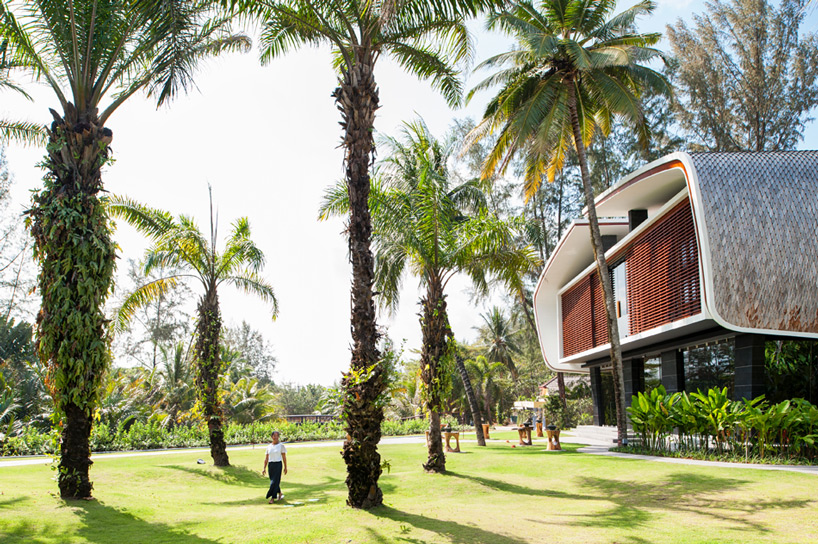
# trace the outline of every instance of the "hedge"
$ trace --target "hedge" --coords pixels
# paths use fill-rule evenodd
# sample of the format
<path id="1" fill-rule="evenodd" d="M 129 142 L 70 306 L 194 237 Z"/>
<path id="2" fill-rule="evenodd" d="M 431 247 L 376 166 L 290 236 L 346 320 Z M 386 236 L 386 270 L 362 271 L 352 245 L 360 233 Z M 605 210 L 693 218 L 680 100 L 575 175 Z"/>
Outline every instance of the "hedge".
<path id="1" fill-rule="evenodd" d="M 90 443 L 93 452 L 201 447 L 209 445 L 207 428 L 203 425 L 193 426 L 178 426 L 171 429 L 164 427 L 158 422 L 136 422 L 126 428 L 113 429 L 103 423 L 93 426 Z M 298 424 L 281 421 L 244 424 L 228 424 L 225 429 L 225 439 L 228 445 L 267 443 L 273 430 L 279 430 L 283 442 L 293 442 L 323 440 L 342 440 L 346 435 L 342 423 L 338 421 L 319 423 L 310 422 Z M 18 435 L 7 438 L 0 449 L 1 455 L 36 455 L 54 452 L 55 440 L 53 433 L 43 432 L 33 427 L 24 427 Z M 400 421 L 385 420 L 382 425 L 382 434 L 386 436 L 421 434 L 428 430 L 428 422 L 425 418 Z"/>

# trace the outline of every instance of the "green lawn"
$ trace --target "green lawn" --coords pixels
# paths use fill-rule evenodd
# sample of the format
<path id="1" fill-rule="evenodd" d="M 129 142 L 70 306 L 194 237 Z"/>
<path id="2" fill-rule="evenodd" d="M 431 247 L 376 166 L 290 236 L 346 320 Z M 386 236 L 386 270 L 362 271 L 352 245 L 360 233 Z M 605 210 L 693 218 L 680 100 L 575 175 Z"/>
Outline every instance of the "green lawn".
<path id="1" fill-rule="evenodd" d="M 234 466 L 225 470 L 195 463 L 204 452 L 98 460 L 92 469 L 96 501 L 64 503 L 55 496 L 56 486 L 47 466 L 0 468 L 0 543 L 128 542 L 223 543 L 229 542 L 300 543 L 515 543 L 602 542 L 634 543 L 731 542 L 818 542 L 818 476 L 742 469 L 703 468 L 578 454 L 571 445 L 562 453 L 545 453 L 543 440 L 528 448 L 512 448 L 504 440 L 512 435 L 498 434 L 500 440 L 483 449 L 466 442 L 464 453 L 447 456 L 447 475 L 425 475 L 420 468 L 425 453 L 423 445 L 383 445 L 380 452 L 391 464 L 391 472 L 382 477 L 386 506 L 370 511 L 355 511 L 345 506 L 344 466 L 337 447 L 291 448 L 289 456 L 290 474 L 284 478 L 285 505 L 268 505 L 263 499 L 268 483 L 259 473 L 263 460 L 263 449 L 230 452 Z"/>

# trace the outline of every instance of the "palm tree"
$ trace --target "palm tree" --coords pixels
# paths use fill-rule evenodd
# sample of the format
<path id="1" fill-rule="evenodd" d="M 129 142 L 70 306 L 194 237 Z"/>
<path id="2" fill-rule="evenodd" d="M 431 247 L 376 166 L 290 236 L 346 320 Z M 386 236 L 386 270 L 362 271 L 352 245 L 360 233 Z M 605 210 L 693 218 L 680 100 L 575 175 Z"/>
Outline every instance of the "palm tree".
<path id="1" fill-rule="evenodd" d="M 654 3 L 646 0 L 612 17 L 616 0 L 539 0 L 519 3 L 490 17 L 489 25 L 512 34 L 519 44 L 515 49 L 486 60 L 479 67 L 500 69 L 470 91 L 469 99 L 477 91 L 500 85 L 501 89 L 488 105 L 483 119 L 471 133 L 472 142 L 499 130 L 496 142 L 484 165 L 484 176 L 505 169 L 514 155 L 524 153 L 526 168 L 526 196 L 533 195 L 545 174 L 551 182 L 562 167 L 569 148 L 573 145 L 578 155 L 595 261 L 603 289 L 613 365 L 619 442 L 626 440 L 622 358 L 609 270 L 605 258 L 585 151 L 596 132 L 608 133 L 615 117 L 621 117 L 633 125 L 644 144 L 649 136 L 640 99 L 644 91 L 669 95 L 670 86 L 662 75 L 644 64 L 664 55 L 652 47 L 661 38 L 659 33 L 642 34 L 635 32 L 636 17 L 653 12 Z"/>
<path id="2" fill-rule="evenodd" d="M 188 360 L 186 347 L 183 342 L 177 342 L 170 347 L 164 346 L 159 347 L 162 358 L 162 367 L 159 372 L 161 380 L 156 390 L 158 398 L 153 414 L 163 416 L 166 426 L 173 427 L 179 423 L 180 413 L 188 411 L 192 408 L 195 397 L 195 393 L 192 384 L 191 368 Z"/>
<path id="3" fill-rule="evenodd" d="M 123 329 L 137 308 L 173 288 L 179 280 L 192 279 L 198 281 L 203 289 L 197 310 L 196 341 L 194 349 L 196 365 L 196 385 L 204 416 L 208 425 L 212 458 L 216 466 L 229 466 L 229 459 L 226 453 L 219 396 L 219 383 L 223 367 L 220 354 L 221 319 L 217 288 L 223 284 L 232 285 L 271 304 L 273 320 L 278 314 L 277 302 L 273 290 L 259 274 L 264 265 L 265 259 L 263 254 L 251 239 L 250 225 L 247 218 L 239 218 L 233 225 L 222 252 L 217 249 L 217 224 L 214 220 L 211 195 L 210 224 L 209 238 L 202 233 L 192 218 L 183 215 L 175 219 L 167 212 L 150 208 L 125 198 L 113 197 L 109 206 L 111 213 L 124 219 L 138 230 L 153 240 L 153 246 L 146 251 L 144 271 L 147 276 L 152 270 L 163 268 L 173 271 L 173 275 L 159 278 L 140 287 L 127 297 L 118 313 L 118 327 Z"/>
<path id="4" fill-rule="evenodd" d="M 377 347 L 378 335 L 373 297 L 374 265 L 370 247 L 371 223 L 368 201 L 370 186 L 369 170 L 375 151 L 372 137 L 376 110 L 381 106 L 374 71 L 377 60 L 387 53 L 406 70 L 432 83 L 452 106 L 460 102 L 461 86 L 455 65 L 470 53 L 470 42 L 463 15 L 476 13 L 477 8 L 500 2 L 496 0 L 377 0 L 369 2 L 354 0 L 222 0 L 224 4 L 238 5 L 262 21 L 261 60 L 265 63 L 301 45 L 331 45 L 339 82 L 333 94 L 342 116 L 345 180 L 349 200 L 348 239 L 352 273 L 351 306 L 352 358 L 349 372 L 341 380 L 346 391 L 344 413 L 348 438 L 344 443 L 343 456 L 347 467 L 348 505 L 358 508 L 370 508 L 382 504 L 382 492 L 377 484 L 381 471 L 380 457 L 377 451 L 383 412 L 378 400 L 386 387 Z"/>
<path id="5" fill-rule="evenodd" d="M 101 168 L 110 162 L 112 131 L 105 126 L 112 114 L 134 94 L 144 89 L 162 105 L 192 85 L 192 72 L 200 59 L 226 50 L 247 49 L 250 41 L 244 36 L 230 34 L 229 19 L 215 12 L 213 0 L 32 0 L 0 3 L 0 41 L 8 44 L 9 61 L 16 66 L 31 66 L 34 75 L 54 92 L 60 111 L 53 109 L 44 164 L 46 172 L 43 189 L 35 193 L 29 214 L 36 255 L 40 265 L 39 290 L 43 297 L 37 334 L 39 356 L 48 366 L 56 414 L 62 424 L 58 481 L 62 498 L 78 498 L 91 496 L 89 436 L 101 378 L 109 362 L 109 340 L 103 306 L 110 291 L 116 253 L 106 211 L 98 196 L 102 188 Z"/>
<path id="6" fill-rule="evenodd" d="M 512 326 L 510 321 L 499 307 L 495 306 L 489 312 L 480 315 L 484 325 L 477 327 L 480 334 L 480 339 L 485 349 L 485 355 L 489 362 L 498 362 L 503 364 L 511 374 L 513 381 L 518 380 L 518 372 L 512 356 L 521 354 L 521 350 L 513 336 L 519 331 L 512 330 Z"/>
<path id="7" fill-rule="evenodd" d="M 488 276 L 503 278 L 512 270 L 526 269 L 537 261 L 532 251 L 517 249 L 512 242 L 515 235 L 515 224 L 501 221 L 486 211 L 486 199 L 477 179 L 458 184 L 447 163 L 452 156 L 454 140 L 445 143 L 435 140 L 422 120 L 404 125 L 403 140 L 385 138 L 388 155 L 381 170 L 383 180 L 373 183 L 370 203 L 373 219 L 373 240 L 376 251 L 376 287 L 380 294 L 382 305 L 392 310 L 398 306 L 400 289 L 406 269 L 419 278 L 426 291 L 421 301 L 422 308 L 421 325 L 423 341 L 421 352 L 421 374 L 426 412 L 430 413 L 430 436 L 425 470 L 437 473 L 446 469 L 440 433 L 440 412 L 446 399 L 450 370 L 455 361 L 455 347 L 448 321 L 445 287 L 456 273 L 467 274 L 480 294 L 488 294 Z M 321 217 L 345 212 L 349 205 L 342 187 L 337 186 L 326 195 Z"/>
<path id="8" fill-rule="evenodd" d="M 468 406 L 474 424 L 478 446 L 486 447 L 485 437 L 483 431 L 483 418 L 471 380 L 465 365 L 464 358 L 459 348 L 455 346 L 455 366 L 460 376 Z"/>
<path id="9" fill-rule="evenodd" d="M 242 377 L 237 382 L 229 384 L 229 388 L 225 392 L 225 418 L 241 424 L 247 424 L 257 421 L 266 421 L 272 419 L 276 413 L 276 406 L 274 406 L 274 394 L 265 386 L 259 385 L 257 378 Z"/>
<path id="10" fill-rule="evenodd" d="M 491 362 L 481 355 L 475 358 L 465 361 L 465 367 L 470 376 L 473 378 L 476 390 L 476 395 L 482 399 L 484 412 L 487 414 L 487 423 L 490 424 L 496 420 L 497 410 L 497 402 L 502 394 L 502 389 L 498 380 L 508 369 L 500 362 Z"/>

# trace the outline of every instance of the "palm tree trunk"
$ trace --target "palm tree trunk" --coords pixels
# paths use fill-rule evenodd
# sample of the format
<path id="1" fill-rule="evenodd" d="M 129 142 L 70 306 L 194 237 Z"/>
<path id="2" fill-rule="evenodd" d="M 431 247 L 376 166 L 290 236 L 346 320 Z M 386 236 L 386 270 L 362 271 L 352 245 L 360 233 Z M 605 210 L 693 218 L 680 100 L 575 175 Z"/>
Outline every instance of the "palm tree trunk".
<path id="1" fill-rule="evenodd" d="M 565 381 L 563 372 L 557 372 L 558 393 L 560 400 L 564 412 L 567 416 L 568 410 L 566 392 Z"/>
<path id="2" fill-rule="evenodd" d="M 614 370 L 613 377 L 615 396 L 618 441 L 620 445 L 626 443 L 627 433 L 627 422 L 625 413 L 624 384 L 624 374 L 618 325 L 616 318 L 615 304 L 610 274 L 605 257 L 588 167 L 586 154 L 579 120 L 574 83 L 569 81 L 568 85 L 570 94 L 569 105 L 576 150 L 578 155 L 590 226 L 590 231 L 593 250 L 604 298 L 610 344 L 610 355 Z"/>
<path id="3" fill-rule="evenodd" d="M 347 467 L 348 506 L 367 509 L 383 504 L 383 494 L 377 483 L 382 471 L 377 445 L 380 441 L 383 410 L 378 401 L 386 388 L 377 345 L 378 336 L 373 296 L 374 262 L 370 247 L 372 229 L 368 201 L 370 186 L 369 168 L 374 157 L 373 131 L 375 112 L 379 106 L 378 91 L 373 72 L 374 60 L 372 52 L 362 48 L 356 52 L 355 64 L 343 71 L 340 83 L 333 95 L 343 118 L 346 176 L 350 212 L 348 228 L 349 251 L 352 267 L 351 314 L 352 352 L 350 371 L 343 376 L 342 385 L 345 390 L 343 412 L 347 435 L 342 454 Z"/>
<path id="4" fill-rule="evenodd" d="M 462 381 L 474 424 L 476 433 L 478 446 L 486 446 L 485 439 L 482 427 L 482 417 L 473 388 L 462 358 L 460 355 L 456 355 L 456 365 Z"/>
<path id="5" fill-rule="evenodd" d="M 48 173 L 45 177 L 43 189 L 33 195 L 33 206 L 29 211 L 35 254 L 40 266 L 38 289 L 42 296 L 42 304 L 37 319 L 37 344 L 38 354 L 47 370 L 56 415 L 62 420 L 58 481 L 61 497 L 66 499 L 90 497 L 93 486 L 89 478 L 90 456 L 89 442 L 93 413 L 98 403 L 99 386 L 110 359 L 107 327 L 103 307 L 110 290 L 115 263 L 115 250 L 105 209 L 97 196 L 102 187 L 101 168 L 108 158 L 112 133 L 98 122 L 95 111 L 80 113 L 69 103 L 63 118 L 51 109 L 54 121 L 49 132 L 49 145 L 45 162 Z"/>
<path id="6" fill-rule="evenodd" d="M 220 336 L 221 324 L 219 304 L 215 285 L 211 285 L 203 298 L 199 301 L 196 346 L 196 383 L 208 427 L 211 453 L 215 466 L 230 466 L 229 459 L 226 449 L 222 421 L 223 416 L 218 396 L 218 389 L 222 363 L 220 357 Z"/>
<path id="7" fill-rule="evenodd" d="M 421 325 L 423 344 L 420 363 L 421 375 L 425 388 L 426 407 L 430 414 L 430 426 L 428 444 L 428 461 L 423 465 L 426 472 L 445 472 L 445 455 L 443 450 L 440 427 L 440 413 L 443 407 L 443 384 L 447 378 L 444 373 L 449 344 L 448 339 L 451 334 L 446 309 L 445 297 L 441 280 L 435 276 L 428 280 L 426 296 L 422 299 L 423 313 Z"/>

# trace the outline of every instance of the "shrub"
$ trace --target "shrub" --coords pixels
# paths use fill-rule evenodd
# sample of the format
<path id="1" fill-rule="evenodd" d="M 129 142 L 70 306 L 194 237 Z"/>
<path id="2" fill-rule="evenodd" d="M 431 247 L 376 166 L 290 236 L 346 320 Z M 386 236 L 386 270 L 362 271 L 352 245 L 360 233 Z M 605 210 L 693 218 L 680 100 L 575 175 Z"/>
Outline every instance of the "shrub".
<path id="1" fill-rule="evenodd" d="M 734 401 L 729 398 L 726 388 L 716 388 L 703 392 L 667 394 L 663 387 L 659 387 L 647 393 L 640 393 L 633 397 L 632 405 L 628 409 L 634 430 L 643 438 L 641 448 L 659 452 L 666 451 L 673 447 L 667 439 L 675 429 L 678 434 L 675 449 L 708 454 L 713 449 L 717 455 L 729 451 L 734 455 L 743 454 L 744 458 L 758 457 L 763 460 L 766 455 L 792 458 L 815 459 L 818 454 L 818 408 L 803 399 L 791 399 L 770 406 L 762 396 L 751 400 Z"/>
<path id="2" fill-rule="evenodd" d="M 200 447 L 209 445 L 207 428 L 201 424 L 169 428 L 159 421 L 153 420 L 145 422 L 135 422 L 127 428 L 114 429 L 103 423 L 97 423 L 92 429 L 90 440 L 92 452 L 154 449 Z M 320 423 L 310 422 L 299 424 L 282 421 L 268 422 L 255 422 L 248 424 L 229 424 L 224 429 L 226 443 L 230 445 L 267 443 L 274 429 L 281 433 L 282 441 L 291 442 L 322 440 L 340 440 L 345 438 L 346 432 L 342 423 L 338 421 Z M 33 455 L 53 452 L 54 444 L 52 434 L 42 432 L 33 427 L 24 427 L 18 435 L 7 439 L 0 450 L 1 455 Z M 381 434 L 388 436 L 423 434 L 428 428 L 428 419 L 415 419 L 402 421 L 383 421 Z M 464 428 L 452 420 L 454 428 Z"/>

